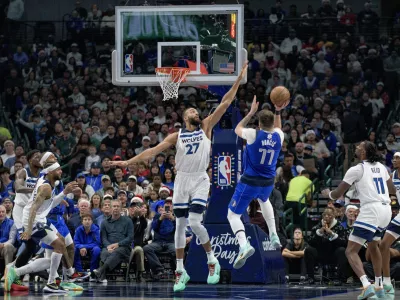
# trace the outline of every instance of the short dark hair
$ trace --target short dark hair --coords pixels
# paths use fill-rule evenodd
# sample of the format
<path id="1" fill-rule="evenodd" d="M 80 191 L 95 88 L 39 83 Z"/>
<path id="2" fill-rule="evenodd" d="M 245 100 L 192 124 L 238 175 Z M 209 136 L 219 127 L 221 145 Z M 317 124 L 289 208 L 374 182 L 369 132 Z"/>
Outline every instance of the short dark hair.
<path id="1" fill-rule="evenodd" d="M 26 156 L 27 156 L 27 161 L 29 162 L 30 160 L 35 154 L 40 152 L 39 150 L 35 149 L 36 150 L 32 150 L 28 152 Z"/>
<path id="2" fill-rule="evenodd" d="M 272 128 L 274 123 L 274 115 L 271 111 L 264 109 L 258 113 L 259 127 L 265 129 Z"/>
<path id="3" fill-rule="evenodd" d="M 91 219 L 93 223 L 93 215 L 90 213 L 86 213 L 81 216 L 81 220 L 83 220 L 85 218 L 91 218 Z"/>
<path id="4" fill-rule="evenodd" d="M 8 168 L 4 167 L 0 168 L 0 175 L 7 173 L 10 174 L 10 170 Z"/>
<path id="5" fill-rule="evenodd" d="M 284 155 L 284 159 L 289 158 L 294 158 L 294 155 L 291 153 L 287 153 Z"/>

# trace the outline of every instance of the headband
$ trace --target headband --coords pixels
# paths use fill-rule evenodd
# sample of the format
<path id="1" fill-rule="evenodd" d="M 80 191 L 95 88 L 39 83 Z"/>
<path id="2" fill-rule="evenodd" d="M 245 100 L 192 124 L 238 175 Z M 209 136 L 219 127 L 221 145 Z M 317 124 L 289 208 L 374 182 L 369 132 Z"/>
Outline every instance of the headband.
<path id="1" fill-rule="evenodd" d="M 46 175 L 50 172 L 54 171 L 55 170 L 56 170 L 62 166 L 58 165 L 60 164 L 56 162 L 56 163 L 53 164 L 47 168 L 41 171 L 41 174 Z"/>
<path id="2" fill-rule="evenodd" d="M 40 160 L 40 165 L 43 166 L 47 159 L 52 155 L 54 154 L 51 152 L 46 152 L 42 157 Z"/>

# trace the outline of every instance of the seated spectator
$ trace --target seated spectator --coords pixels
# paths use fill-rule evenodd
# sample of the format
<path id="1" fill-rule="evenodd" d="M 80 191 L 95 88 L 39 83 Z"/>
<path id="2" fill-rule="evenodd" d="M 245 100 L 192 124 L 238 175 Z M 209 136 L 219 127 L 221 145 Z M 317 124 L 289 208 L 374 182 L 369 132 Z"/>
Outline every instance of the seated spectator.
<path id="1" fill-rule="evenodd" d="M 69 219 L 67 224 L 72 236 L 74 236 L 75 230 L 77 228 L 81 225 L 82 225 L 82 216 L 90 213 L 90 203 L 88 200 L 81 198 L 78 202 L 78 209 L 79 211 L 73 214 L 71 218 Z"/>
<path id="2" fill-rule="evenodd" d="M 144 253 L 143 249 L 144 243 L 144 236 L 147 226 L 148 226 L 146 217 L 145 216 L 146 212 L 148 212 L 141 208 L 144 204 L 142 198 L 134 197 L 131 201 L 129 211 L 129 216 L 132 221 L 134 229 L 134 237 L 133 248 L 130 260 L 135 258 L 136 266 L 136 282 L 144 282 L 142 275 L 145 270 L 144 267 Z"/>
<path id="3" fill-rule="evenodd" d="M 6 209 L 4 205 L 0 205 L 0 259 L 4 260 L 5 265 L 6 265 L 12 262 L 16 249 L 14 246 L 16 239 L 17 231 L 13 220 L 6 216 Z"/>
<path id="4" fill-rule="evenodd" d="M 127 200 L 128 202 L 127 192 L 124 190 L 119 190 L 117 194 L 117 198 L 121 203 L 121 210 L 122 216 L 128 216 L 129 214 Z"/>
<path id="5" fill-rule="evenodd" d="M 335 135 L 331 130 L 332 126 L 330 122 L 324 122 L 322 130 L 320 131 L 322 140 L 325 142 L 326 146 L 330 152 L 334 153 L 336 152 L 337 144 L 337 140 Z"/>
<path id="6" fill-rule="evenodd" d="M 347 205 L 345 210 L 345 214 L 346 218 L 341 224 L 346 230 L 351 230 L 353 227 L 354 223 L 356 220 L 358 213 L 359 210 L 357 206 L 353 205 Z"/>
<path id="7" fill-rule="evenodd" d="M 308 245 L 304 240 L 303 233 L 301 228 L 294 228 L 293 238 L 286 246 L 283 250 L 282 255 L 284 259 L 285 264 L 286 274 L 285 278 L 287 283 L 291 282 L 290 281 L 290 274 L 300 274 L 300 282 L 304 282 L 306 279 L 306 266 L 304 256 L 305 249 Z"/>
<path id="8" fill-rule="evenodd" d="M 132 192 L 134 195 L 138 196 L 142 196 L 143 194 L 143 188 L 138 185 L 137 182 L 137 177 L 134 175 L 130 175 L 128 178 L 128 192 Z"/>
<path id="9" fill-rule="evenodd" d="M 312 182 L 309 178 L 310 174 L 307 170 L 303 170 L 299 176 L 295 177 L 290 181 L 289 185 L 289 189 L 287 195 L 286 194 L 285 210 L 292 208 L 293 212 L 293 221 L 295 225 L 300 225 L 300 221 L 301 219 L 300 215 L 299 206 L 303 209 L 308 202 L 312 199 L 312 195 L 314 188 Z M 304 195 L 305 193 L 305 197 L 301 197 Z M 298 204 L 300 200 L 300 205 Z"/>
<path id="10" fill-rule="evenodd" d="M 92 186 L 87 184 L 86 182 L 86 178 L 84 174 L 83 173 L 79 173 L 76 178 L 76 180 L 80 189 L 83 191 L 81 192 L 87 193 L 90 199 L 95 193 L 95 192 Z"/>
<path id="11" fill-rule="evenodd" d="M 97 269 L 99 265 L 101 249 L 100 229 L 97 225 L 93 224 L 93 218 L 91 214 L 82 214 L 82 224 L 76 230 L 74 237 L 75 250 L 74 261 L 74 265 L 75 269 L 79 272 L 83 272 L 81 261 L 81 257 L 90 257 L 90 270 L 93 274 L 93 270 Z M 91 281 L 94 276 L 92 276 L 90 280 Z"/>
<path id="12" fill-rule="evenodd" d="M 4 165 L 5 165 L 8 159 L 11 158 L 15 157 L 15 146 L 14 142 L 10 140 L 6 140 L 3 145 L 4 147 L 5 153 L 2 154 L 1 157 L 3 164 Z"/>
<path id="13" fill-rule="evenodd" d="M 104 197 L 105 194 L 107 189 L 112 189 L 113 193 L 113 195 L 116 190 L 117 189 L 113 187 L 113 182 L 112 184 L 110 176 L 106 175 L 103 175 L 101 178 L 101 182 L 102 188 L 97 191 L 100 195 Z"/>
<path id="14" fill-rule="evenodd" d="M 151 244 L 146 245 L 143 249 L 145 255 L 147 259 L 154 278 L 158 278 L 160 276 L 164 273 L 164 268 L 161 263 L 158 257 L 159 253 L 166 252 L 171 255 L 171 258 L 174 262 L 175 258 L 175 253 L 174 236 L 176 227 L 175 218 L 173 214 L 172 207 L 172 199 L 167 201 L 159 201 L 155 208 L 157 212 L 153 219 L 152 224 L 152 229 L 154 232 L 154 237 Z"/>
<path id="15" fill-rule="evenodd" d="M 90 174 L 86 175 L 86 183 L 91 186 L 94 190 L 96 192 L 102 188 L 102 180 L 103 174 L 100 173 L 101 164 L 97 162 L 91 164 Z"/>
<path id="16" fill-rule="evenodd" d="M 324 264 L 333 264 L 338 267 L 340 282 L 346 282 L 347 279 L 352 276 L 351 270 L 345 253 L 345 248 L 347 244 L 347 236 L 346 231 L 335 218 L 334 209 L 327 207 L 322 215 L 322 221 L 311 230 L 311 235 L 308 241 L 309 247 L 305 248 L 304 256 L 307 268 L 308 280 L 307 284 L 314 284 L 315 280 L 314 275 L 314 270 L 317 262 Z"/>
<path id="17" fill-rule="evenodd" d="M 297 46 L 297 49 L 302 49 L 302 44 L 301 40 L 296 37 L 296 31 L 293 29 L 292 28 L 289 32 L 289 37 L 285 38 L 282 42 L 280 46 L 280 52 L 285 55 L 289 54 L 292 51 L 293 47 L 293 46 Z"/>
<path id="18" fill-rule="evenodd" d="M 112 213 L 101 225 L 101 237 L 103 248 L 101 254 L 101 260 L 103 264 L 100 268 L 93 271 L 98 281 L 103 282 L 107 282 L 106 276 L 108 272 L 113 271 L 121 262 L 128 262 L 131 251 L 131 247 L 134 237 L 134 233 L 132 221 L 127 217 L 121 216 L 122 208 L 121 202 L 117 200 L 112 200 Z"/>
<path id="19" fill-rule="evenodd" d="M 305 170 L 303 166 L 301 165 L 294 165 L 294 155 L 291 153 L 287 153 L 286 155 L 285 153 L 283 165 L 282 167 L 278 167 L 276 171 L 276 175 L 278 178 L 277 177 L 278 181 L 280 176 L 281 177 L 283 173 L 283 166 L 288 166 L 291 170 L 294 178 L 295 177 L 297 176 L 304 170 Z"/>
<path id="20" fill-rule="evenodd" d="M 107 218 L 111 216 L 111 201 L 113 200 L 112 196 L 108 195 L 105 195 L 103 199 L 102 210 L 102 214 L 96 218 L 96 223 L 100 229 L 103 221 Z"/>
<path id="21" fill-rule="evenodd" d="M 90 172 L 91 167 L 92 163 L 100 163 L 101 161 L 100 156 L 95 153 L 97 153 L 96 146 L 92 145 L 88 147 L 89 156 L 86 157 L 85 164 L 85 170 L 88 172 Z"/>
<path id="22" fill-rule="evenodd" d="M 97 192 L 90 197 L 90 201 L 91 213 L 93 217 L 94 221 L 95 220 L 102 214 L 102 197 Z"/>
<path id="23" fill-rule="evenodd" d="M 314 63 L 313 68 L 313 72 L 322 77 L 326 76 L 325 75 L 326 70 L 331 67 L 329 63 L 325 60 L 325 55 L 321 50 L 317 55 L 318 60 Z"/>
<path id="24" fill-rule="evenodd" d="M 6 214 L 7 218 L 12 219 L 12 213 L 14 204 L 13 203 L 10 198 L 6 197 L 8 198 L 4 198 L 2 202 L 0 203 L 4 206 L 6 210 Z"/>

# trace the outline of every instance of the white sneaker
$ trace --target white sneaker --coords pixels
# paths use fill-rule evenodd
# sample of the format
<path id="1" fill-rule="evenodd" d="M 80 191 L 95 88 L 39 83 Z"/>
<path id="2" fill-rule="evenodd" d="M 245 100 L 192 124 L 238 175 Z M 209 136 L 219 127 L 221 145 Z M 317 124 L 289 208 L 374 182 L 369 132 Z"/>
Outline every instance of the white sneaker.
<path id="1" fill-rule="evenodd" d="M 245 246 L 242 249 L 241 247 L 238 256 L 235 261 L 233 267 L 234 269 L 238 269 L 242 267 L 245 263 L 248 258 L 252 256 L 255 252 L 255 249 L 251 246 L 249 242 L 247 242 Z"/>

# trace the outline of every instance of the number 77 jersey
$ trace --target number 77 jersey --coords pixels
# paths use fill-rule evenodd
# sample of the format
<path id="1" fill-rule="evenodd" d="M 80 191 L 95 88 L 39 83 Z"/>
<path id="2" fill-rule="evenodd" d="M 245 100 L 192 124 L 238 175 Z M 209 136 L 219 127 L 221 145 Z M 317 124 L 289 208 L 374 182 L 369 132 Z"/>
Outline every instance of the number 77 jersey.
<path id="1" fill-rule="evenodd" d="M 248 142 L 245 150 L 243 159 L 244 163 L 244 170 L 243 177 L 274 178 L 276 174 L 276 165 L 281 149 L 284 136 L 282 129 L 276 128 L 271 132 L 247 128 L 242 130 L 242 137 Z"/>
<path id="2" fill-rule="evenodd" d="M 202 127 L 198 127 L 193 131 L 189 131 L 185 129 L 181 129 L 179 132 L 178 139 L 176 146 L 176 150 L 177 150 L 175 158 L 176 164 L 176 168 L 178 172 L 192 173 L 205 172 L 209 165 L 210 156 L 211 142 L 208 138 L 205 133 L 201 128 Z"/>

